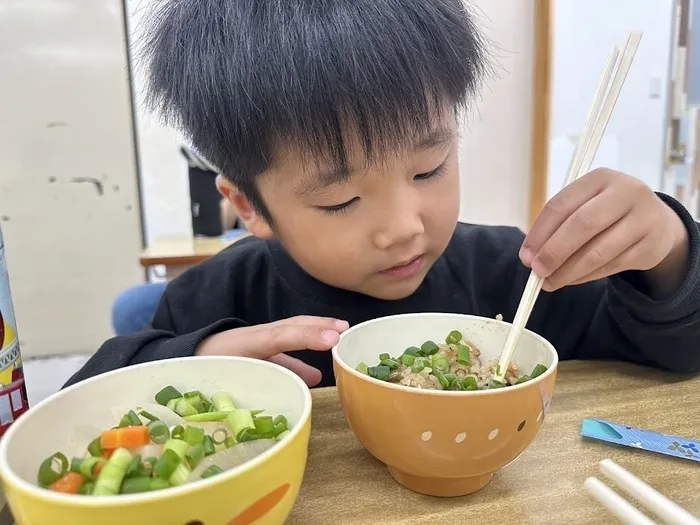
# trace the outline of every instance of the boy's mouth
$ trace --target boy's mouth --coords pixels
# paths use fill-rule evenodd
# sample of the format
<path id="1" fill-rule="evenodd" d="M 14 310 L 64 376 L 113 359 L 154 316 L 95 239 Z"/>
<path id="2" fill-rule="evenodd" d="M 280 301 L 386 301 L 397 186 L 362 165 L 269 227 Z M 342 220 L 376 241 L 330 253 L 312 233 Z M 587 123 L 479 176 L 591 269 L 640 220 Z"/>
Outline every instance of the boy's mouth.
<path id="1" fill-rule="evenodd" d="M 382 271 L 379 273 L 394 277 L 405 278 L 413 275 L 419 271 L 423 265 L 425 255 L 421 254 Z"/>

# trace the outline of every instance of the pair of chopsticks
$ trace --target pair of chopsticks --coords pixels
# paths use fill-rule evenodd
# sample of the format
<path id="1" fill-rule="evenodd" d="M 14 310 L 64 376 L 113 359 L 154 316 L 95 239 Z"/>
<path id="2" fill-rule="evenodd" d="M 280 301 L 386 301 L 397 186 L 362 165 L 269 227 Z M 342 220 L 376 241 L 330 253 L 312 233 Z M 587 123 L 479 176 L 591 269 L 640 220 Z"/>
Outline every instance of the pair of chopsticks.
<path id="1" fill-rule="evenodd" d="M 650 511 L 659 517 L 666 523 L 674 525 L 700 525 L 700 521 L 684 509 L 611 460 L 607 459 L 600 462 L 600 471 L 617 484 L 622 490 L 642 504 Z M 592 498 L 600 503 L 623 523 L 639 525 L 656 525 L 656 523 L 643 513 L 598 479 L 594 477 L 590 477 L 584 481 L 584 488 Z"/>
<path id="2" fill-rule="evenodd" d="M 584 129 L 578 141 L 570 162 L 563 187 L 567 186 L 589 171 L 598 149 L 604 133 L 635 56 L 642 36 L 642 32 L 630 32 L 621 57 L 618 47 L 613 48 L 601 76 L 591 105 L 589 109 Z M 502 382 L 513 355 L 542 286 L 544 279 L 531 272 L 517 310 L 494 376 L 494 380 Z"/>

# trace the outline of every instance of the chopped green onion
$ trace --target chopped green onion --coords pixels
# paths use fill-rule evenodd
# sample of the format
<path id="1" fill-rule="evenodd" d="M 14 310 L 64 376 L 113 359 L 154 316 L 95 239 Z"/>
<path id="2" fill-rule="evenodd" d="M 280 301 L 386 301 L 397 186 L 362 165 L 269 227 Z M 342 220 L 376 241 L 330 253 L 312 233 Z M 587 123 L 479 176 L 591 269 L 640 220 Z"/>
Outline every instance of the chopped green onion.
<path id="1" fill-rule="evenodd" d="M 386 359 L 391 359 L 391 357 L 389 353 L 383 353 L 379 355 L 379 359 L 380 361 Z"/>
<path id="2" fill-rule="evenodd" d="M 184 400 L 186 401 L 197 410 L 198 413 L 207 412 L 211 408 L 212 404 L 201 392 L 197 391 L 191 391 L 193 392 L 188 392 L 183 395 Z"/>
<path id="3" fill-rule="evenodd" d="M 121 487 L 120 494 L 133 494 L 147 492 L 151 490 L 151 484 L 152 478 L 145 476 L 139 476 L 125 479 Z"/>
<path id="4" fill-rule="evenodd" d="M 188 426 L 185 430 L 184 437 L 184 441 L 192 446 L 202 444 L 204 440 L 205 433 L 203 429 L 199 427 Z"/>
<path id="5" fill-rule="evenodd" d="M 182 417 L 193 415 L 200 412 L 188 401 L 183 397 L 182 398 L 172 399 L 168 402 L 167 407 Z"/>
<path id="6" fill-rule="evenodd" d="M 450 390 L 457 391 L 462 391 L 463 389 L 462 384 L 459 378 L 455 378 L 454 380 L 450 382 L 449 387 Z"/>
<path id="7" fill-rule="evenodd" d="M 411 372 L 416 373 L 420 373 L 425 367 L 425 361 L 421 358 L 417 358 L 411 367 Z"/>
<path id="8" fill-rule="evenodd" d="M 182 460 L 180 456 L 174 451 L 170 449 L 166 449 L 157 461 L 153 470 L 158 477 L 168 480 Z"/>
<path id="9" fill-rule="evenodd" d="M 100 456 L 103 454 L 103 450 L 101 447 L 101 438 L 97 437 L 88 445 L 87 449 L 91 456 Z"/>
<path id="10" fill-rule="evenodd" d="M 201 478 L 204 479 L 223 473 L 222 469 L 216 465 L 212 465 L 209 467 L 202 473 Z"/>
<path id="11" fill-rule="evenodd" d="M 151 478 L 151 485 L 150 489 L 151 491 L 162 490 L 170 487 L 170 483 L 165 479 L 160 478 L 156 477 L 157 478 Z"/>
<path id="12" fill-rule="evenodd" d="M 291 431 L 287 430 L 274 437 L 278 441 L 280 441 L 290 433 L 290 432 Z"/>
<path id="13" fill-rule="evenodd" d="M 210 435 L 205 435 L 203 445 L 205 453 L 205 456 L 209 456 L 214 454 L 216 452 L 215 445 Z"/>
<path id="14" fill-rule="evenodd" d="M 130 419 L 128 414 L 125 414 L 121 419 L 117 427 L 118 428 L 125 428 L 131 426 L 133 426 Z"/>
<path id="15" fill-rule="evenodd" d="M 217 429 L 213 432 L 211 437 L 214 444 L 217 445 L 222 445 L 225 441 L 228 436 L 228 432 L 226 428 L 222 427 Z M 239 410 L 241 409 L 236 409 Z M 252 421 L 252 416 L 251 419 Z"/>
<path id="16" fill-rule="evenodd" d="M 455 373 L 447 372 L 445 374 L 444 372 L 444 377 L 450 385 L 455 381 L 457 380 Z"/>
<path id="17" fill-rule="evenodd" d="M 459 331 L 455 330 L 452 330 L 448 335 L 446 339 L 446 343 L 449 344 L 457 344 L 461 342 L 462 340 L 462 335 Z"/>
<path id="18" fill-rule="evenodd" d="M 81 473 L 81 467 L 84 461 L 84 459 L 80 458 L 73 458 L 70 463 L 70 469 L 69 467 L 70 472 L 79 473 Z"/>
<path id="19" fill-rule="evenodd" d="M 94 487 L 94 482 L 90 481 L 85 481 L 80 487 L 78 491 L 79 496 L 80 495 L 91 495 Z"/>
<path id="20" fill-rule="evenodd" d="M 213 405 L 215 411 L 223 412 L 227 412 L 237 409 L 230 394 L 226 392 L 218 392 L 212 396 L 211 401 Z"/>
<path id="21" fill-rule="evenodd" d="M 260 414 L 264 413 L 266 411 L 263 409 L 259 409 L 261 410 L 251 410 L 251 413 L 254 417 L 259 415 Z"/>
<path id="22" fill-rule="evenodd" d="M 170 484 L 174 486 L 178 486 L 186 483 L 191 473 L 191 471 L 184 462 L 179 463 L 168 480 Z"/>
<path id="23" fill-rule="evenodd" d="M 178 439 L 169 439 L 164 445 L 164 450 L 171 450 L 177 454 L 181 459 L 184 458 L 187 451 L 190 445 L 186 441 Z"/>
<path id="24" fill-rule="evenodd" d="M 491 389 L 502 388 L 506 386 L 504 383 L 493 379 L 491 380 L 490 380 L 488 384 L 488 388 Z"/>
<path id="25" fill-rule="evenodd" d="M 235 409 L 228 414 L 226 420 L 230 427 L 237 440 L 244 429 L 255 429 L 255 425 L 250 410 L 244 409 Z M 224 443 L 225 437 L 218 442 L 213 434 L 214 443 L 219 444 Z"/>
<path id="26" fill-rule="evenodd" d="M 431 367 L 433 370 L 433 372 L 440 372 L 445 373 L 449 371 L 450 367 L 449 360 L 443 353 L 437 353 L 432 356 Z"/>
<path id="27" fill-rule="evenodd" d="M 399 367 L 399 362 L 391 358 L 386 358 L 388 359 L 383 359 L 380 361 L 381 365 L 389 367 L 391 369 L 395 369 Z"/>
<path id="28" fill-rule="evenodd" d="M 362 362 L 358 364 L 356 368 L 357 371 L 363 374 L 368 375 L 368 366 L 363 362 Z"/>
<path id="29" fill-rule="evenodd" d="M 230 448 L 238 443 L 238 442 L 234 436 L 228 436 L 224 442 L 224 446 L 227 448 Z"/>
<path id="30" fill-rule="evenodd" d="M 547 371 L 547 367 L 541 364 L 537 364 L 534 368 L 530 376 L 531 380 L 541 375 L 545 372 Z"/>
<path id="31" fill-rule="evenodd" d="M 190 468 L 194 469 L 204 457 L 204 448 L 202 444 L 198 444 L 193 446 L 187 451 L 185 455 L 185 459 Z"/>
<path id="32" fill-rule="evenodd" d="M 96 457 L 92 456 L 83 460 L 80 466 L 79 472 L 89 480 L 94 480 L 96 476 L 96 470 L 98 466 L 103 466 L 108 461 L 101 457 Z"/>
<path id="33" fill-rule="evenodd" d="M 195 423 L 210 422 L 214 422 L 224 420 L 229 411 L 213 411 L 211 412 L 207 412 L 195 414 L 189 416 L 183 417 L 186 421 Z"/>
<path id="34" fill-rule="evenodd" d="M 274 425 L 273 436 L 274 438 L 283 432 L 284 432 L 288 430 L 287 426 L 281 423 L 279 423 Z"/>
<path id="35" fill-rule="evenodd" d="M 150 422 L 147 427 L 150 435 L 151 441 L 157 444 L 162 444 L 166 442 L 170 437 L 170 430 L 166 424 L 159 420 L 155 420 Z"/>
<path id="36" fill-rule="evenodd" d="M 116 449 L 102 469 L 95 483 L 93 494 L 97 496 L 114 495 L 118 494 L 128 468 L 132 460 L 132 456 L 127 449 L 120 448 Z"/>
<path id="37" fill-rule="evenodd" d="M 434 375 L 438 380 L 443 390 L 444 389 L 445 390 L 449 388 L 449 381 L 448 381 L 443 373 L 439 371 L 434 371 Z"/>
<path id="38" fill-rule="evenodd" d="M 253 429 L 244 429 L 240 434 L 237 439 L 240 443 L 244 442 L 256 440 L 261 438 L 262 436 Z"/>
<path id="39" fill-rule="evenodd" d="M 140 454 L 136 454 L 132 459 L 127 469 L 125 476 L 127 477 L 131 477 L 142 474 L 142 459 Z"/>
<path id="40" fill-rule="evenodd" d="M 472 376 L 468 376 L 462 379 L 462 386 L 463 390 L 469 391 L 474 390 L 478 390 L 478 384 L 476 378 Z"/>
<path id="41" fill-rule="evenodd" d="M 152 422 L 153 421 L 157 421 L 158 419 L 157 417 L 153 415 L 146 411 L 143 410 L 139 412 L 139 415 Z"/>
<path id="42" fill-rule="evenodd" d="M 425 354 L 426 356 L 431 355 L 432 355 L 438 352 L 439 348 L 437 344 L 430 340 L 425 342 L 421 345 L 421 349 Z"/>
<path id="43" fill-rule="evenodd" d="M 289 428 L 289 424 L 287 418 L 283 415 L 280 414 L 274 418 L 273 422 L 275 425 L 282 424 L 286 427 L 284 428 Z"/>
<path id="44" fill-rule="evenodd" d="M 166 407 L 171 400 L 181 398 L 182 394 L 176 389 L 170 385 L 164 388 L 155 395 L 155 401 L 159 404 Z"/>
<path id="45" fill-rule="evenodd" d="M 262 435 L 273 437 L 275 428 L 275 425 L 272 416 L 263 416 L 254 419 L 254 424 L 256 432 Z"/>
<path id="46" fill-rule="evenodd" d="M 53 483 L 66 474 L 69 468 L 69 464 L 68 460 L 64 454 L 58 452 L 43 461 L 40 466 L 38 476 L 38 484 L 45 487 Z"/>
<path id="47" fill-rule="evenodd" d="M 129 419 L 131 425 L 129 426 L 139 426 L 143 424 L 142 420 L 139 417 L 133 410 L 131 410 L 126 414 Z"/>
<path id="48" fill-rule="evenodd" d="M 388 381 L 391 375 L 391 370 L 388 366 L 381 365 L 374 367 L 368 367 L 368 375 L 376 379 L 384 381 Z"/>
<path id="49" fill-rule="evenodd" d="M 526 382 L 530 380 L 530 377 L 526 375 L 522 375 L 516 380 L 515 385 L 521 384 Z"/>
<path id="50" fill-rule="evenodd" d="M 155 457 L 148 457 L 150 458 L 146 458 L 143 462 L 142 468 L 144 473 L 148 475 L 150 475 L 153 473 L 154 467 L 159 458 Z"/>
<path id="51" fill-rule="evenodd" d="M 185 431 L 184 427 L 180 425 L 178 425 L 173 429 L 171 433 L 171 437 L 174 439 L 181 439 L 184 437 Z"/>
<path id="52" fill-rule="evenodd" d="M 412 366 L 414 363 L 416 359 L 415 355 L 413 355 L 403 354 L 400 358 L 401 363 L 406 366 Z"/>
<path id="53" fill-rule="evenodd" d="M 417 347 L 413 346 L 408 348 L 404 351 L 403 355 L 410 355 L 416 357 L 424 356 L 423 355 L 423 353 L 421 349 Z"/>
<path id="54" fill-rule="evenodd" d="M 462 344 L 458 344 L 457 362 L 462 365 L 467 366 L 471 364 L 471 354 L 470 347 Z"/>

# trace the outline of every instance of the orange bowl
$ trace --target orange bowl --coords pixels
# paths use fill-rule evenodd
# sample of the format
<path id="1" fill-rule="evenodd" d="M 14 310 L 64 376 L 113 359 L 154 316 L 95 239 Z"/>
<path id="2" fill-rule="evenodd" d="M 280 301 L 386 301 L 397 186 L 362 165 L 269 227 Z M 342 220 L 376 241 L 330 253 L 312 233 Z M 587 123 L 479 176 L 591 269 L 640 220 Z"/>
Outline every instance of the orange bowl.
<path id="1" fill-rule="evenodd" d="M 524 331 L 513 360 L 525 372 L 541 363 L 548 367 L 545 373 L 523 384 L 493 390 L 463 391 L 423 390 L 377 380 L 355 370 L 358 363 L 377 364 L 380 352 L 398 356 L 409 346 L 419 346 L 426 340 L 443 341 L 450 331 L 459 330 L 470 343 L 480 350 L 482 363 L 499 357 L 511 325 L 494 319 L 456 314 L 422 313 L 384 317 L 357 325 L 345 332 L 332 352 L 340 401 L 351 429 L 370 453 L 387 465 L 391 474 L 401 485 L 422 494 L 447 497 L 465 495 L 483 488 L 497 471 L 517 458 L 532 442 L 545 419 L 554 390 L 558 360 L 554 347 L 542 337 L 530 331 Z"/>

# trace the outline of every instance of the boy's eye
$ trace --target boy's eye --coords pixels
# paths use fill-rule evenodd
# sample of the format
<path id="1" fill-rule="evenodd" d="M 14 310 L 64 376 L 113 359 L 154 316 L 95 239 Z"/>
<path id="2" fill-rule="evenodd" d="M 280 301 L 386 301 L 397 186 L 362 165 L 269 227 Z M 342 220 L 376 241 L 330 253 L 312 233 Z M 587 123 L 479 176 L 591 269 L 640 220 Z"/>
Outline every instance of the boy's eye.
<path id="1" fill-rule="evenodd" d="M 414 180 L 424 180 L 438 177 L 443 174 L 445 165 L 444 163 L 436 169 L 426 173 L 418 174 L 414 176 Z"/>
<path id="2" fill-rule="evenodd" d="M 328 214 L 339 214 L 347 211 L 353 204 L 359 200 L 359 197 L 355 197 L 350 200 L 340 204 L 329 206 L 318 206 L 318 209 Z"/>

